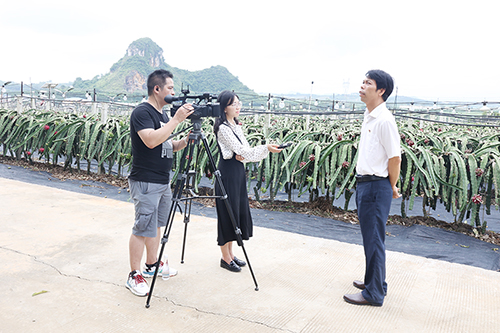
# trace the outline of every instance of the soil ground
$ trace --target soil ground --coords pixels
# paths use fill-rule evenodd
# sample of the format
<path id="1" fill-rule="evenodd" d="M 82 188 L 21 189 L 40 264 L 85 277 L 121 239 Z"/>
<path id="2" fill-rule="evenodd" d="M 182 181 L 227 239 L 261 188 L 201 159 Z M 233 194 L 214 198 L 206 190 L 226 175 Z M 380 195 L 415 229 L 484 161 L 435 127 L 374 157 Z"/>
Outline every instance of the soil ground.
<path id="1" fill-rule="evenodd" d="M 358 224 L 358 220 L 356 211 L 345 211 L 333 206 L 331 201 L 324 197 L 320 197 L 312 202 L 304 202 L 276 201 L 262 200 L 260 201 L 250 200 L 250 207 L 274 211 L 300 213 L 334 219 L 335 220 L 353 224 Z M 67 179 L 82 180 L 91 180 L 101 182 L 122 188 L 128 188 L 128 183 L 126 178 L 107 174 L 100 174 L 92 173 L 88 174 L 84 171 L 76 170 L 66 170 L 60 165 L 55 165 L 38 161 L 27 161 L 24 159 L 18 160 L 8 157 L 0 156 L 0 163 L 17 166 L 30 169 L 34 171 L 45 171 L 51 173 L 53 177 L 63 180 Z M 387 225 L 400 225 L 405 226 L 418 225 L 422 225 L 439 228 L 464 234 L 496 245 L 500 245 L 500 234 L 489 230 L 482 234 L 468 224 L 462 223 L 450 223 L 430 217 L 416 216 L 408 217 L 404 218 L 398 215 L 391 215 L 388 220 Z M 215 206 L 214 199 L 197 199 L 197 201 L 209 206 Z M 210 191 L 211 189 L 205 188 L 201 189 L 205 191 Z M 199 195 L 211 195 L 208 192 Z"/>

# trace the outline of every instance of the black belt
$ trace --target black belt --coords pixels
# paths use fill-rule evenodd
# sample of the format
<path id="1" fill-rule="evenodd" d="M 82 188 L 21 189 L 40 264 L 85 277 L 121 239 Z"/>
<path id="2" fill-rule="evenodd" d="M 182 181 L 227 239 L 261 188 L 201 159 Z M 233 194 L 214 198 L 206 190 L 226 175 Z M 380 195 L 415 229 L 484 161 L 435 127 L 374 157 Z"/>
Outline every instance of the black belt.
<path id="1" fill-rule="evenodd" d="M 374 175 L 356 175 L 356 180 L 358 183 L 361 182 L 376 181 L 381 180 L 388 179 L 388 177 L 382 177 Z"/>

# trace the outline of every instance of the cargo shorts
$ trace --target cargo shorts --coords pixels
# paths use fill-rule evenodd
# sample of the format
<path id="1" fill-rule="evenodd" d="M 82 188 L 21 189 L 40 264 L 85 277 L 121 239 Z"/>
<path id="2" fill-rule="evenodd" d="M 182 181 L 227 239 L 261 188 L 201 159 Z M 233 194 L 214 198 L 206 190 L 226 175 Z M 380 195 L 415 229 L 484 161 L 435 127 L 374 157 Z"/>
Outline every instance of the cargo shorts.
<path id="1" fill-rule="evenodd" d="M 153 238 L 157 236 L 157 228 L 166 226 L 172 202 L 172 194 L 170 184 L 161 184 L 138 181 L 128 179 L 131 198 L 134 202 L 135 212 L 135 221 L 132 229 L 132 233 L 137 236 Z"/>

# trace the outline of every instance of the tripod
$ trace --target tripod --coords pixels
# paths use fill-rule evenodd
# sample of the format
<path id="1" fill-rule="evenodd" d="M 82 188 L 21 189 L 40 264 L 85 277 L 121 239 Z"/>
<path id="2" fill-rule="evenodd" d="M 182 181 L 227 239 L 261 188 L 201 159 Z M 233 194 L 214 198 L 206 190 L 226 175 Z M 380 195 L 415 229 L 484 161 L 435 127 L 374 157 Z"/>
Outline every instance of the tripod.
<path id="1" fill-rule="evenodd" d="M 193 158 L 194 148 L 198 146 L 201 141 L 206 152 L 214 175 L 221 191 L 222 196 L 210 196 L 212 197 L 203 196 L 203 198 L 215 198 L 222 199 L 227 210 L 237 238 L 237 243 L 242 249 L 255 285 L 255 291 L 259 290 L 257 282 L 246 251 L 243 242 L 241 231 L 237 225 L 225 188 L 222 182 L 220 171 L 216 168 L 214 159 L 211 153 L 206 137 L 201 131 L 201 119 L 192 119 L 192 126 L 185 130 L 192 129 L 188 139 L 188 143 L 182 154 L 180 162 L 178 175 L 172 196 L 172 203 L 167 221 L 161 241 L 161 247 L 150 289 L 147 299 L 146 308 L 150 308 L 150 302 L 156 281 L 160 263 L 171 229 L 177 207 L 180 207 L 179 202 L 186 201 L 186 208 L 184 212 L 184 224 L 185 222 L 181 262 L 184 263 L 184 253 L 187 235 L 187 226 L 190 220 L 192 200 L 200 197 L 195 195 L 195 193 L 189 188 L 190 197 L 182 198 L 183 188 L 189 183 L 189 179 L 193 181 L 191 188 L 194 187 L 194 182 L 196 178 L 196 171 L 190 171 L 190 167 Z"/>

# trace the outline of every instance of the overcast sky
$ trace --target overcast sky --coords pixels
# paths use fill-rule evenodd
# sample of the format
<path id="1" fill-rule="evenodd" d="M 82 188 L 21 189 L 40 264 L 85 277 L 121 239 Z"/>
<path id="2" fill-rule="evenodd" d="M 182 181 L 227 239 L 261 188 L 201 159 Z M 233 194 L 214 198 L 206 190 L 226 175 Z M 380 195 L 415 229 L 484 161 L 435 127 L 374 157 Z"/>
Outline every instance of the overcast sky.
<path id="1" fill-rule="evenodd" d="M 500 101 L 500 89 L 496 86 L 500 72 L 499 14 L 494 1 L 431 0 L 409 1 L 358 0 L 260 1 L 203 1 L 199 0 L 167 1 L 46 1 L 2 1 L 0 5 L 0 80 L 20 82 L 73 82 L 78 76 L 87 79 L 109 72 L 110 67 L 123 56 L 130 42 L 148 36 L 164 50 L 165 61 L 172 66 L 193 71 L 217 65 L 224 66 L 244 84 L 259 93 L 291 93 L 336 94 L 357 92 L 367 70 L 379 68 L 393 75 L 399 95 L 442 101 Z"/>

